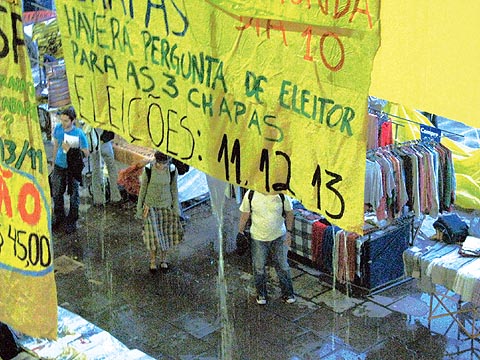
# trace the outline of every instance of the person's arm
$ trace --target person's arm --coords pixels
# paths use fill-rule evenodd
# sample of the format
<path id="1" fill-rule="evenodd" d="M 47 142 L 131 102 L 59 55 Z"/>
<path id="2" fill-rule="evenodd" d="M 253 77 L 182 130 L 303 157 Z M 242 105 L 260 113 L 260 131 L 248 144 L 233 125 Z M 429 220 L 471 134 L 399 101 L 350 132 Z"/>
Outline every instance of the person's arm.
<path id="1" fill-rule="evenodd" d="M 147 190 L 148 185 L 147 181 L 147 177 L 145 169 L 144 170 L 140 178 L 140 188 L 137 201 L 136 213 L 136 217 L 139 219 L 143 219 L 143 206 Z"/>
<path id="2" fill-rule="evenodd" d="M 285 214 L 285 220 L 287 232 L 292 232 L 293 230 L 294 219 L 294 215 L 293 211 L 286 211 Z"/>
<path id="3" fill-rule="evenodd" d="M 250 213 L 248 212 L 240 212 L 240 214 L 238 230 L 239 233 L 244 233 L 246 225 L 250 217 Z"/>
<path id="4" fill-rule="evenodd" d="M 285 214 L 285 221 L 287 233 L 286 232 L 285 244 L 289 246 L 290 246 L 292 238 L 293 227 L 294 221 L 294 215 L 293 211 L 286 211 Z"/>
<path id="5" fill-rule="evenodd" d="M 178 172 L 175 168 L 175 173 L 172 180 L 170 184 L 170 188 L 172 199 L 172 208 L 177 215 L 180 216 L 180 212 L 178 194 L 178 181 L 177 183 L 178 177 Z M 168 175 L 171 176 L 171 174 Z"/>
<path id="6" fill-rule="evenodd" d="M 52 162 L 52 166 L 56 165 L 55 164 L 55 161 L 57 154 L 59 146 L 58 142 L 56 138 L 53 138 Z"/>
<path id="7" fill-rule="evenodd" d="M 250 246 L 250 238 L 246 236 L 245 232 L 245 228 L 249 218 L 250 218 L 250 212 L 248 212 L 240 211 L 239 223 L 237 237 L 236 236 L 236 241 L 237 253 L 240 255 L 244 255 L 248 250 Z"/>

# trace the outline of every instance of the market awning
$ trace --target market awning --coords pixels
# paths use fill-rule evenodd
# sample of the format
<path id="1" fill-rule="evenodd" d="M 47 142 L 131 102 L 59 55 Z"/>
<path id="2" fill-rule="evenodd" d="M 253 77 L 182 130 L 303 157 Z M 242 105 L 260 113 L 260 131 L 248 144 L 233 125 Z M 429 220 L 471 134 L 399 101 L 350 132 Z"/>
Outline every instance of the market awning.
<path id="1" fill-rule="evenodd" d="M 452 2 L 430 0 L 426 1 L 407 0 L 403 1 L 381 1 L 381 45 L 374 61 L 370 94 L 377 97 L 409 107 L 439 115 L 480 129 L 480 119 L 476 109 L 480 99 L 480 40 L 478 36 L 478 14 L 480 10 L 480 2 L 463 0 Z"/>
<path id="2" fill-rule="evenodd" d="M 24 12 L 22 15 L 22 21 L 24 26 L 44 21 L 49 20 L 56 17 L 56 12 L 51 10 L 40 10 L 38 11 L 34 11 Z"/>

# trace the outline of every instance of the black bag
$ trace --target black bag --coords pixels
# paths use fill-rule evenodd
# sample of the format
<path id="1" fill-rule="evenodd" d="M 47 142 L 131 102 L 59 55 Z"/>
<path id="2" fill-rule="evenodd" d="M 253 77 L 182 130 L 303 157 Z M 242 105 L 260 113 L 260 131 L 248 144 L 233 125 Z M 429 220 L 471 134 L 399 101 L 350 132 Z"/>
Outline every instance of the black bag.
<path id="1" fill-rule="evenodd" d="M 11 359 L 15 357 L 20 353 L 20 349 L 16 342 L 14 337 L 8 326 L 0 321 L 0 358 L 5 359 Z"/>
<path id="2" fill-rule="evenodd" d="M 115 136 L 114 132 L 110 131 L 104 130 L 101 135 L 100 138 L 103 143 L 109 142 L 109 141 L 113 140 Z"/>
<path id="3" fill-rule="evenodd" d="M 441 240 L 449 244 L 459 243 L 464 241 L 468 235 L 468 225 L 464 221 L 459 218 L 457 214 L 451 213 L 452 214 L 442 215 L 433 223 L 433 227 L 441 234 Z"/>
<path id="4" fill-rule="evenodd" d="M 174 158 L 172 158 L 172 162 L 175 166 L 177 168 L 179 176 L 180 175 L 182 175 L 188 172 L 189 170 L 189 165 L 182 162 L 181 161 Z"/>
<path id="5" fill-rule="evenodd" d="M 249 251 L 250 247 L 250 238 L 246 234 L 239 232 L 237 235 L 236 239 L 237 253 L 238 255 L 243 256 L 245 253 Z"/>

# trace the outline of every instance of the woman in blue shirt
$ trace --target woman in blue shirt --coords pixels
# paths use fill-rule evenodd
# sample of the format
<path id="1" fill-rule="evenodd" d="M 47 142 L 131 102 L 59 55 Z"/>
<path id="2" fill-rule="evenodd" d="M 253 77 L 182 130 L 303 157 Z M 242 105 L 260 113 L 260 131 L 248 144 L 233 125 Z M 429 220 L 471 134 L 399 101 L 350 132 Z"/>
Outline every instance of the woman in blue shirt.
<path id="1" fill-rule="evenodd" d="M 60 112 L 61 122 L 55 126 L 53 133 L 53 147 L 54 167 L 51 176 L 51 187 L 54 205 L 54 209 L 52 225 L 52 230 L 58 230 L 62 224 L 65 224 L 65 231 L 72 234 L 76 229 L 76 222 L 78 218 L 78 212 L 80 200 L 79 193 L 79 186 L 81 182 L 81 172 L 83 168 L 83 156 L 89 156 L 87 139 L 83 131 L 75 126 L 76 113 L 72 106 Z M 64 194 L 67 189 L 67 184 L 70 197 L 70 208 L 67 216 L 65 216 L 64 201 Z"/>

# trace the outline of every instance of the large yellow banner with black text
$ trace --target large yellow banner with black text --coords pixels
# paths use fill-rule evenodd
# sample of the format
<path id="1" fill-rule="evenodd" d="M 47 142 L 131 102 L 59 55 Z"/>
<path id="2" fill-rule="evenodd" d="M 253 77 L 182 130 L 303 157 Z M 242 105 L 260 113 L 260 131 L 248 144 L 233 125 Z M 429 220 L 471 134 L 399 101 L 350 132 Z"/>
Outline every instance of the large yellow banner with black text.
<path id="1" fill-rule="evenodd" d="M 56 4 L 72 101 L 80 117 L 93 126 L 112 130 L 134 144 L 159 149 L 221 180 L 267 193 L 283 192 L 298 199 L 309 209 L 323 214 L 332 222 L 347 230 L 361 232 L 363 224 L 363 201 L 367 99 L 373 60 L 379 45 L 379 0 L 321 2 L 284 0 L 202 1 L 124 1 L 120 2 L 59 0 Z"/>
<path id="2" fill-rule="evenodd" d="M 53 339 L 57 337 L 57 303 L 53 264 L 52 238 L 50 228 L 50 197 L 48 181 L 47 161 L 38 118 L 34 85 L 24 37 L 20 6 L 4 0 L 0 0 L 0 321 L 9 325 L 16 330 L 34 337 L 45 337 Z"/>

